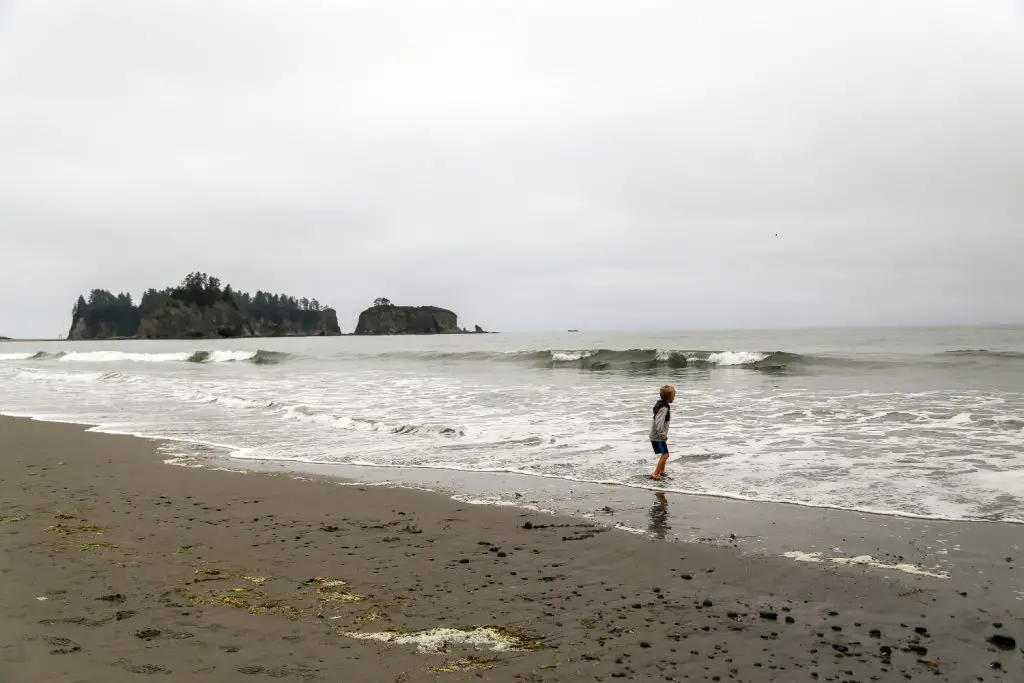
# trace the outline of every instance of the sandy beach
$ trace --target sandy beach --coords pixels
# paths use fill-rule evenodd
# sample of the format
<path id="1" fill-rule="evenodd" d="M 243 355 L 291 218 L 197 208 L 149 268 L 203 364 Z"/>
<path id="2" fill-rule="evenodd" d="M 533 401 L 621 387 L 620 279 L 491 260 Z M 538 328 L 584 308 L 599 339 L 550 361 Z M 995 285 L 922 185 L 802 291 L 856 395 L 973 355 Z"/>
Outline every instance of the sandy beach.
<path id="1" fill-rule="evenodd" d="M 92 433 L 79 426 L 0 417 L 0 544 L 0 682 L 57 681 L 100 683 L 154 677 L 177 681 L 323 680 L 328 681 L 660 681 L 844 681 L 899 680 L 1020 681 L 1024 674 L 1022 602 L 1002 588 L 1015 571 L 1021 534 L 1017 525 L 978 525 L 985 547 L 973 556 L 970 575 L 873 571 L 855 564 L 809 562 L 717 544 L 659 541 L 582 519 L 461 503 L 437 493 L 341 483 L 310 475 L 233 472 L 165 465 L 154 441 Z M 787 506 L 761 504 L 753 518 L 790 517 Z M 810 522 L 780 525 L 793 535 Z M 806 538 L 793 538 L 790 547 L 804 547 Z"/>

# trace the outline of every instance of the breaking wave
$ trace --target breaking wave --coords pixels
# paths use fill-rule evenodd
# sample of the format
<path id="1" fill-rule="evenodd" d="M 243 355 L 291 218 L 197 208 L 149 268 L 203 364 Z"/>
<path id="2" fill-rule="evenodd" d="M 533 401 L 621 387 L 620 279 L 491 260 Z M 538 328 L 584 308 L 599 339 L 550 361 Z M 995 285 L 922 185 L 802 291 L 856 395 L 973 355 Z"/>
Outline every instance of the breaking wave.
<path id="1" fill-rule="evenodd" d="M 1024 360 L 1024 352 L 1014 351 L 996 351 L 985 349 L 958 349 L 943 352 L 940 356 L 949 357 L 974 358 L 981 358 L 1001 360 Z"/>
<path id="2" fill-rule="evenodd" d="M 682 350 L 658 349 L 642 349 L 620 350 L 598 349 L 594 350 L 554 350 L 529 354 L 532 360 L 543 362 L 554 368 L 569 367 L 598 371 L 612 370 L 683 369 L 690 367 L 717 368 L 727 368 L 731 367 L 767 371 L 779 371 L 798 365 L 807 365 L 815 362 L 813 357 L 781 352 Z"/>
<path id="3" fill-rule="evenodd" d="M 342 429 L 383 432 L 399 435 L 407 435 L 418 434 L 454 438 L 464 437 L 468 434 L 464 427 L 433 423 L 415 424 L 391 424 L 363 417 L 347 415 L 339 415 L 329 410 L 306 404 L 291 404 L 278 400 L 250 399 L 234 395 L 192 391 L 178 395 L 178 399 L 191 403 L 214 404 L 228 408 L 260 412 L 274 415 L 280 418 L 302 422 L 328 424 Z"/>
<path id="4" fill-rule="evenodd" d="M 64 352 L 50 353 L 40 351 L 36 352 L 12 353 L 0 354 L 0 362 L 7 361 L 52 360 L 66 363 L 109 363 L 118 362 L 163 363 L 185 362 L 198 363 L 247 362 L 258 364 L 271 364 L 280 362 L 288 357 L 287 353 L 265 350 L 220 350 L 197 350 L 190 352 L 178 352 L 156 353 L 112 351 Z"/>
<path id="5" fill-rule="evenodd" d="M 634 371 L 697 368 L 738 368 L 773 372 L 821 366 L 860 365 L 865 362 L 837 357 L 813 356 L 777 351 L 650 349 L 550 349 L 542 350 L 494 352 L 441 352 L 366 354 L 366 358 L 458 362 L 502 362 L 523 363 L 554 369 L 575 369 L 591 371 Z"/>

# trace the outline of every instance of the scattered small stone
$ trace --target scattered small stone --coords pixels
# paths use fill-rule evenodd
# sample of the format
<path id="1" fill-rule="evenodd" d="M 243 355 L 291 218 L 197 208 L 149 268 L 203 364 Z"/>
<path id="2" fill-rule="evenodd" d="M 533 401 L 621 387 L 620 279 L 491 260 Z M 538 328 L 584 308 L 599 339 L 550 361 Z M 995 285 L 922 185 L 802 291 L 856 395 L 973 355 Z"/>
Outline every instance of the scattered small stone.
<path id="1" fill-rule="evenodd" d="M 994 624 L 993 622 L 993 627 L 997 629 L 1001 629 L 1003 626 L 1004 625 L 1000 622 L 995 622 Z"/>
<path id="2" fill-rule="evenodd" d="M 795 623 L 795 619 L 791 616 L 786 616 L 784 621 L 788 624 L 791 624 Z"/>
<path id="3" fill-rule="evenodd" d="M 890 646 L 886 645 L 881 645 L 879 651 L 881 656 L 887 658 L 891 656 L 892 650 Z"/>
<path id="4" fill-rule="evenodd" d="M 325 532 L 332 533 L 338 532 L 340 530 L 338 526 L 332 525 L 326 525 L 321 527 L 321 530 Z"/>
<path id="5" fill-rule="evenodd" d="M 835 632 L 840 632 L 842 631 L 842 627 L 837 625 L 835 625 L 831 627 L 831 630 Z"/>
<path id="6" fill-rule="evenodd" d="M 470 559 L 466 558 L 463 558 L 459 560 L 459 563 L 463 564 L 467 564 L 470 563 Z"/>
<path id="7" fill-rule="evenodd" d="M 110 594 L 101 596 L 96 600 L 111 602 L 123 602 L 125 599 L 123 595 L 119 593 Z"/>
<path id="8" fill-rule="evenodd" d="M 146 628 L 136 632 L 135 634 L 137 638 L 142 639 L 148 641 L 160 636 L 162 631 L 150 628 Z"/>
<path id="9" fill-rule="evenodd" d="M 761 619 L 773 620 L 777 620 L 778 616 L 777 612 L 768 610 L 763 610 L 759 612 Z"/>
<path id="10" fill-rule="evenodd" d="M 115 613 L 115 620 L 119 621 L 129 619 L 135 615 L 134 611 L 127 610 L 123 610 Z"/>
<path id="11" fill-rule="evenodd" d="M 707 599 L 703 600 L 702 605 L 704 607 L 710 607 L 714 605 L 710 599 Z"/>
<path id="12" fill-rule="evenodd" d="M 683 574 L 679 577 L 684 580 L 692 580 L 692 578 L 693 578 L 691 574 Z"/>
<path id="13" fill-rule="evenodd" d="M 640 646 L 642 648 L 647 649 L 651 648 L 651 644 L 649 642 L 645 641 L 641 641 Z"/>
<path id="14" fill-rule="evenodd" d="M 928 629 L 924 627 L 919 626 L 914 629 L 917 634 L 924 636 L 928 636 Z"/>
<path id="15" fill-rule="evenodd" d="M 876 639 L 881 638 L 881 631 L 878 629 L 873 629 L 869 632 L 869 636 Z"/>

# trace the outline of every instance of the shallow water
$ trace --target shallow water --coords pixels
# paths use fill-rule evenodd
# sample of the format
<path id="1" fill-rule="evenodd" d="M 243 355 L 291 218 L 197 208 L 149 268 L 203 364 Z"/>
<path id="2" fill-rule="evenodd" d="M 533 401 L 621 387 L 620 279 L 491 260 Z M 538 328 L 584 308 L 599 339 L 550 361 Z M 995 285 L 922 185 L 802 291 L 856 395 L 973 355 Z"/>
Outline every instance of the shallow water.
<path id="1" fill-rule="evenodd" d="M 672 381 L 678 389 L 669 442 L 673 453 L 667 490 L 948 519 L 1024 520 L 1024 327 L 880 330 L 760 331 L 680 334 L 564 333 L 541 335 L 468 335 L 435 337 L 262 339 L 205 341 L 13 342 L 0 345 L 0 412 L 101 425 L 102 429 L 213 445 L 237 458 L 299 463 L 516 472 L 557 479 L 646 487 L 653 459 L 646 437 L 658 385 Z"/>

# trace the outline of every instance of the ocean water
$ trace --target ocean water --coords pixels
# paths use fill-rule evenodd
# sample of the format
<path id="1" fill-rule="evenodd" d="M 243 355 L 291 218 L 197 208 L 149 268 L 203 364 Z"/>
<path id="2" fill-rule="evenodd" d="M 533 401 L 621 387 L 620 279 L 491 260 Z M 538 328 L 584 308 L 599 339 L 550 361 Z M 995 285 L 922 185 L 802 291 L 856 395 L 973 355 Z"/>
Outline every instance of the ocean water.
<path id="1" fill-rule="evenodd" d="M 1018 327 L 710 332 L 669 334 L 575 333 L 366 338 L 356 337 L 196 341 L 12 342 L 0 344 L 0 413 L 98 425 L 104 431 L 160 437 L 236 459 L 331 465 L 346 476 L 346 465 L 504 472 L 630 487 L 657 487 L 681 492 L 935 518 L 1024 522 L 1024 328 Z M 655 460 L 646 437 L 658 387 L 668 381 L 678 388 L 670 438 L 672 480 L 659 485 L 648 479 Z"/>

